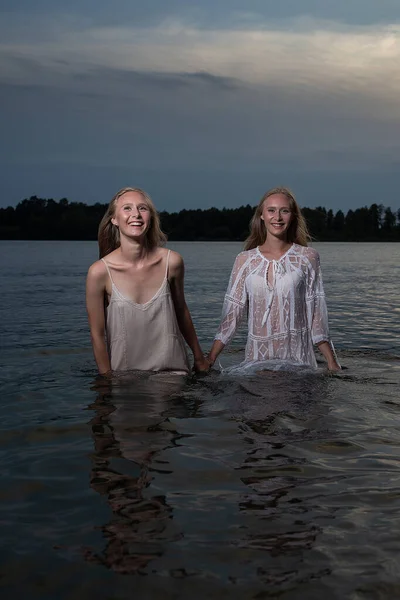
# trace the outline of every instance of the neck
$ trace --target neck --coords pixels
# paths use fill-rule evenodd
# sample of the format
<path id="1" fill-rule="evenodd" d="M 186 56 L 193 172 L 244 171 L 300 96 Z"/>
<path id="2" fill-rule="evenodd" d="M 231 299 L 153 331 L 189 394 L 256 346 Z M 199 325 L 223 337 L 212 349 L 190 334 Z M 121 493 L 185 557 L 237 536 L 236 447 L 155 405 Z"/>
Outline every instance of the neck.
<path id="1" fill-rule="evenodd" d="M 284 253 L 288 248 L 292 246 L 292 243 L 287 240 L 287 238 L 282 239 L 271 236 L 267 236 L 263 244 L 259 248 L 261 252 L 269 252 L 275 254 Z"/>
<path id="2" fill-rule="evenodd" d="M 122 258 L 127 262 L 136 263 L 141 261 L 147 257 L 151 253 L 152 249 L 148 248 L 143 242 L 136 240 L 129 239 L 121 237 L 120 253 Z"/>

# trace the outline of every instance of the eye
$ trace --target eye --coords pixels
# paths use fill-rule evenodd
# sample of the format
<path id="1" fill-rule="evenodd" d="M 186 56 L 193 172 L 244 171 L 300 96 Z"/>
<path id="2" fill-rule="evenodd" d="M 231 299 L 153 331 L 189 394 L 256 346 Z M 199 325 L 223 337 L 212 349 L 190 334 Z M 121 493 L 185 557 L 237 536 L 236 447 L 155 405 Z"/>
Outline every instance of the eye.
<path id="1" fill-rule="evenodd" d="M 147 205 L 141 205 L 139 208 L 140 211 L 147 211 L 149 210 Z"/>
<path id="2" fill-rule="evenodd" d="M 132 208 L 130 206 L 126 205 L 123 207 L 124 212 L 125 211 L 128 211 Z"/>
<path id="3" fill-rule="evenodd" d="M 274 213 L 275 211 L 275 209 L 273 208 L 269 208 L 266 210 L 270 213 Z"/>

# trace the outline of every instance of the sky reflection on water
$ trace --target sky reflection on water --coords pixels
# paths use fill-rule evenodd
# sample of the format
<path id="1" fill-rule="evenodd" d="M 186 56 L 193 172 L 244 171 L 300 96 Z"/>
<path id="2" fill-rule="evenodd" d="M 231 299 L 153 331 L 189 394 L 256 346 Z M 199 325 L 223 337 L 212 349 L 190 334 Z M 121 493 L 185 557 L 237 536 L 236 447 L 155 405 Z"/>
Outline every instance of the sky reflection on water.
<path id="1" fill-rule="evenodd" d="M 397 568 L 400 497 L 400 404 L 398 392 L 400 382 L 398 301 L 393 282 L 400 265 L 397 245 L 384 246 L 375 265 L 374 245 L 353 245 L 346 275 L 340 267 L 349 253 L 349 245 L 320 244 L 334 342 L 345 370 L 336 375 L 267 372 L 239 378 L 214 372 L 198 379 L 131 374 L 109 383 L 96 380 L 83 305 L 84 273 L 96 246 L 90 243 L 75 246 L 17 243 L 6 271 L 2 313 L 2 429 L 0 436 L 1 492 L 0 589 L 5 598 L 132 598 L 132 589 L 138 598 L 262 598 L 263 594 L 288 599 L 396 598 L 399 594 Z M 222 297 L 237 244 L 210 245 L 200 254 L 196 245 L 175 245 L 186 257 L 188 301 L 205 348 L 211 340 L 219 317 L 218 297 Z M 244 330 L 220 360 L 226 366 L 242 361 Z M 57 251 L 61 267 L 52 271 Z M 364 278 L 366 264 L 373 277 Z M 205 298 L 213 298 L 213 311 Z"/>

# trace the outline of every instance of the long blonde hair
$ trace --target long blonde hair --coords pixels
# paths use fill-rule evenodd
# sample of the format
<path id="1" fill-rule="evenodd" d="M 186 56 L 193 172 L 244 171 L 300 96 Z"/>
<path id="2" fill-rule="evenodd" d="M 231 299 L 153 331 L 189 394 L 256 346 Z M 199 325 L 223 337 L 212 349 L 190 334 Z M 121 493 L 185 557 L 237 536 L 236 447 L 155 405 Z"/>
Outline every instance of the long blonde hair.
<path id="1" fill-rule="evenodd" d="M 128 192 L 136 192 L 140 194 L 147 205 L 151 216 L 149 229 L 146 233 L 145 243 L 147 248 L 150 249 L 161 245 L 166 242 L 167 238 L 161 229 L 159 216 L 155 207 L 150 197 L 146 192 L 139 188 L 125 187 L 118 191 L 112 199 L 99 225 L 98 232 L 99 258 L 102 258 L 120 246 L 120 236 L 118 227 L 111 222 L 115 214 L 116 204 L 119 198 Z"/>
<path id="2" fill-rule="evenodd" d="M 287 232 L 287 238 L 288 242 L 295 243 L 306 247 L 311 238 L 304 218 L 292 192 L 288 188 L 282 187 L 277 187 L 271 189 L 264 194 L 260 201 L 250 222 L 250 233 L 245 242 L 244 249 L 249 250 L 263 244 L 266 239 L 266 229 L 261 217 L 264 201 L 269 197 L 275 194 L 282 194 L 289 200 L 292 219 Z"/>

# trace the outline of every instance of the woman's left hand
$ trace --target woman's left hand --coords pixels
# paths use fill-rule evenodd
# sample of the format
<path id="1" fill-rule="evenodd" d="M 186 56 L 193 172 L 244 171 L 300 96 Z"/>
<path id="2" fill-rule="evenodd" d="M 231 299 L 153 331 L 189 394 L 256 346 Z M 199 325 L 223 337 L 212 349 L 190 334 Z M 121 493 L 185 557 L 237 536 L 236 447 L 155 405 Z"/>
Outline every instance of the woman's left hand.
<path id="1" fill-rule="evenodd" d="M 211 363 L 210 362 L 207 358 L 203 356 L 201 359 L 194 359 L 194 361 L 193 370 L 198 373 L 205 373 L 209 371 L 211 367 Z"/>

